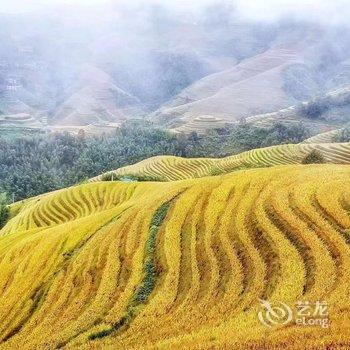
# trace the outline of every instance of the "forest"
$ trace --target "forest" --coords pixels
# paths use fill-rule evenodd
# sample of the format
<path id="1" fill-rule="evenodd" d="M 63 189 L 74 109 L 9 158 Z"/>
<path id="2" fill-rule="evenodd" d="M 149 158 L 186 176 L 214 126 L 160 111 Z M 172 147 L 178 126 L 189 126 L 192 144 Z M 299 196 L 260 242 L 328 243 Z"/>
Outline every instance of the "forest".
<path id="1" fill-rule="evenodd" d="M 194 133 L 186 136 L 173 134 L 162 130 L 147 122 L 128 122 L 114 133 L 100 136 L 89 136 L 82 134 L 76 136 L 66 133 L 54 133 L 46 135 L 33 135 L 26 137 L 20 137 L 11 140 L 0 136 L 0 193 L 6 194 L 8 201 L 15 201 L 76 184 L 102 173 L 158 155 L 172 155 L 186 157 L 221 157 L 260 147 L 288 143 L 297 143 L 307 138 L 310 134 L 308 129 L 302 124 L 288 126 L 277 123 L 268 128 L 256 127 L 245 124 L 214 131 L 203 137 Z"/>

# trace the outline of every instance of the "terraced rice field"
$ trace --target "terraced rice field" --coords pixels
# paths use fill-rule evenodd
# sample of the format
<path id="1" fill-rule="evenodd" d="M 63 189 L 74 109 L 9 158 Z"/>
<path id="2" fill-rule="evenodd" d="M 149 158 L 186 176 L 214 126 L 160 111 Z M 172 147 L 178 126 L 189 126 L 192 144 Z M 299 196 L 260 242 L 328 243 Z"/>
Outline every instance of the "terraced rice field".
<path id="1" fill-rule="evenodd" d="M 297 144 L 280 145 L 264 148 L 256 149 L 239 154 L 219 159 L 209 158 L 195 158 L 191 159 L 172 156 L 159 156 L 150 158 L 133 165 L 127 166 L 112 172 L 119 175 L 134 174 L 138 174 L 156 177 L 160 177 L 170 181 L 184 179 L 195 178 L 229 172 L 243 168 L 266 167 L 278 165 L 295 164 L 300 164 L 305 157 L 313 150 L 318 150 L 324 157 L 327 163 L 338 164 L 350 164 L 350 143 L 333 143 L 318 144 L 305 143 Z M 97 181 L 101 180 L 104 174 L 91 179 L 91 181 Z"/>
<path id="2" fill-rule="evenodd" d="M 303 143 L 332 143 L 334 138 L 340 134 L 342 130 L 343 129 L 335 129 L 337 130 L 333 130 L 318 134 L 303 141 Z"/>
<path id="3" fill-rule="evenodd" d="M 291 106 L 286 108 L 285 108 L 275 112 L 260 114 L 251 116 L 246 118 L 245 121 L 256 126 L 263 127 L 268 127 L 278 122 L 283 122 L 284 124 L 299 123 L 300 121 L 300 116 L 296 112 L 297 106 Z"/>
<path id="4" fill-rule="evenodd" d="M 28 114 L 24 113 L 18 113 L 20 114 L 8 115 L 4 115 L 0 116 L 0 126 L 4 126 L 15 127 L 15 126 L 20 127 L 40 127 L 41 125 L 40 121 L 38 120 L 34 117 Z"/>
<path id="5" fill-rule="evenodd" d="M 197 134 L 206 134 L 209 130 L 224 129 L 226 124 L 223 119 L 218 118 L 210 116 L 200 116 L 179 127 L 172 129 L 168 130 L 176 133 L 180 133 L 189 134 L 192 132 L 197 132 Z"/>
<path id="6" fill-rule="evenodd" d="M 171 182 L 151 183 L 96 182 L 73 187 L 17 204 L 15 209 L 17 213 L 0 232 L 0 349 L 270 349 L 347 349 L 349 344 L 350 322 L 350 165 L 289 165 L 263 169 L 255 169 L 219 176 Z M 268 328 L 260 322 L 257 315 L 261 308 L 259 299 L 292 305 L 300 300 L 328 302 L 331 327 L 303 326 L 292 323 Z"/>

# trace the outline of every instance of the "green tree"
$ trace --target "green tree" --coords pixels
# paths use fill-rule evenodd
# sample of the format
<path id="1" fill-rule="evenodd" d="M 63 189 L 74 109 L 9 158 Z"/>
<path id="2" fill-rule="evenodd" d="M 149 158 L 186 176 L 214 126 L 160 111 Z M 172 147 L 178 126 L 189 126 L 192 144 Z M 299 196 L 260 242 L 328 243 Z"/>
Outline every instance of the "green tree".
<path id="1" fill-rule="evenodd" d="M 312 100 L 306 103 L 302 104 L 298 107 L 298 111 L 301 116 L 310 119 L 320 119 L 324 113 L 326 113 L 331 107 L 335 105 L 335 104 L 330 98 L 324 97 L 322 98 L 315 98 Z"/>
<path id="2" fill-rule="evenodd" d="M 4 227 L 9 218 L 10 214 L 10 212 L 9 208 L 7 204 L 7 198 L 6 194 L 2 193 L 0 195 L 0 229 Z"/>
<path id="3" fill-rule="evenodd" d="M 348 124 L 343 128 L 342 128 L 341 132 L 333 138 L 333 141 L 336 142 L 350 142 L 350 124 Z"/>
<path id="4" fill-rule="evenodd" d="M 67 133 L 31 136 L 12 139 L 4 139 L 0 132 L 0 193 L 5 192 L 13 194 L 16 200 L 19 200 L 75 184 L 87 179 L 156 155 L 170 155 L 188 157 L 222 157 L 257 148 L 284 143 L 297 143 L 307 138 L 309 133 L 303 124 L 288 125 L 282 124 L 275 124 L 265 127 L 259 127 L 248 124 L 229 126 L 222 130 L 212 130 L 204 135 L 195 133 L 188 135 L 177 135 L 161 130 L 148 121 L 126 121 L 115 133 L 93 137 L 81 134 L 76 137 Z M 154 179 L 138 178 L 137 181 L 162 181 L 162 179 Z"/>

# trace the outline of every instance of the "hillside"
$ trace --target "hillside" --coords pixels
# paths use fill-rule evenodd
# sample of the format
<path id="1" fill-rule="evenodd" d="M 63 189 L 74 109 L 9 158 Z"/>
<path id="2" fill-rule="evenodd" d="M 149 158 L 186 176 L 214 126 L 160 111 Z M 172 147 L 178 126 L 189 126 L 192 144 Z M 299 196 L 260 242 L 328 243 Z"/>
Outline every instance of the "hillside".
<path id="1" fill-rule="evenodd" d="M 346 124 L 349 120 L 350 92 L 350 87 L 348 84 L 340 88 L 333 89 L 317 96 L 310 100 L 304 101 L 300 104 L 291 106 L 271 113 L 259 114 L 246 118 L 245 121 L 258 126 L 270 125 L 277 122 L 288 123 L 294 123 L 302 121 L 307 126 L 315 130 L 319 130 L 328 131 L 333 128 Z"/>
<path id="2" fill-rule="evenodd" d="M 332 89 L 319 94 L 315 97 L 306 101 L 299 102 L 293 105 L 288 104 L 288 107 L 280 109 L 267 113 L 263 113 L 251 114 L 247 117 L 235 118 L 226 120 L 227 123 L 245 123 L 260 127 L 269 127 L 275 123 L 292 124 L 297 124 L 301 122 L 315 134 L 320 133 L 327 132 L 333 129 L 337 129 L 345 125 L 349 121 L 350 103 L 350 86 L 347 84 L 340 88 Z M 222 125 L 215 123 L 205 123 L 205 129 L 201 119 L 210 118 L 214 121 L 218 121 L 222 123 L 222 119 L 211 116 L 192 117 L 188 120 L 171 112 L 169 115 L 172 115 L 175 121 L 173 126 L 170 117 L 159 117 L 171 122 L 168 130 L 188 134 L 195 131 L 200 135 L 210 129 L 222 128 Z M 185 123 L 178 126 L 176 125 L 179 123 Z M 253 105 L 249 102 L 249 106 Z M 224 79 L 224 76 L 219 79 Z"/>
<path id="3" fill-rule="evenodd" d="M 99 134 L 114 128 L 111 124 L 130 119 L 146 117 L 162 127 L 185 133 L 195 131 L 202 133 L 223 124 L 261 115 L 269 122 L 282 110 L 347 85 L 350 81 L 348 75 L 350 43 L 344 40 L 340 44 L 337 32 L 327 25 L 311 21 L 267 23 L 236 17 L 234 7 L 221 4 L 206 6 L 203 13 L 171 10 L 165 5 L 139 4 L 131 11 L 118 2 L 110 12 L 103 8 L 76 9 L 80 16 L 74 16 L 73 5 L 70 11 L 58 10 L 43 17 L 28 14 L 21 16 L 3 16 L 2 24 L 4 29 L 0 36 L 3 45 L 0 49 L 0 115 L 9 116 L 21 113 L 28 114 L 33 122 L 46 130 L 47 121 L 52 131 L 66 131 L 75 133 L 88 126 L 88 133 Z M 342 127 L 343 122 L 310 123 L 316 133 Z M 349 107 L 330 110 L 329 120 L 339 116 L 347 117 L 350 111 Z M 300 116 L 287 116 L 287 121 L 300 120 Z M 60 13 L 66 13 L 58 23 L 56 15 Z M 341 31 L 347 38 L 348 28 L 344 26 Z M 204 116 L 209 116 L 212 120 L 203 122 Z"/>
<path id="4" fill-rule="evenodd" d="M 140 108 L 138 108 L 139 101 L 133 96 L 124 91 L 117 86 L 115 84 L 110 76 L 101 70 L 86 64 L 81 70 L 81 74 L 69 92 L 67 100 L 62 103 L 58 108 L 53 118 L 53 124 L 70 126 L 73 125 L 82 126 L 95 123 L 99 123 L 114 122 L 124 120 L 141 112 Z"/>
<path id="5" fill-rule="evenodd" d="M 241 169 L 261 167 L 267 167 L 276 165 L 293 164 L 300 164 L 306 156 L 315 150 L 321 153 L 327 163 L 340 164 L 350 164 L 350 143 L 327 143 L 323 144 L 303 143 L 301 144 L 292 144 L 280 145 L 257 149 L 250 150 L 236 155 L 216 159 L 212 158 L 184 158 L 172 156 L 158 156 L 147 159 L 133 165 L 128 166 L 100 175 L 90 180 L 93 181 L 98 181 L 102 179 L 104 175 L 113 173 L 119 175 L 126 175 L 130 174 L 143 175 L 159 178 L 163 178 L 168 181 L 202 177 L 219 174 Z"/>
<path id="6" fill-rule="evenodd" d="M 350 252 L 348 243 L 350 230 L 350 166 L 321 165 L 303 166 L 294 165 L 265 169 L 256 169 L 215 177 L 164 183 L 135 183 L 105 182 L 85 184 L 38 197 L 16 206 L 17 214 L 0 233 L 0 349 L 162 349 L 343 349 L 349 335 Z M 261 309 L 259 299 L 286 303 L 293 308 L 300 299 L 313 303 L 322 299 L 329 307 L 330 327 L 296 325 L 293 321 L 288 324 L 268 328 L 258 321 L 258 313 Z"/>
<path id="7" fill-rule="evenodd" d="M 335 137 L 339 136 L 340 132 L 341 134 L 342 129 L 337 129 L 318 134 L 309 138 L 302 142 L 305 143 L 332 143 Z"/>
<path id="8" fill-rule="evenodd" d="M 17 16 L 3 21 L 4 31 L 0 36 L 4 44 L 0 52 L 0 111 L 5 114 L 27 113 L 34 117 L 44 115 L 54 124 L 69 126 L 89 124 L 138 117 L 144 113 L 159 119 L 171 119 L 176 123 L 186 123 L 205 114 L 231 121 L 258 114 L 274 112 L 310 98 L 317 94 L 348 84 L 348 42 L 341 50 L 337 42 L 337 36 L 329 32 L 328 27 L 317 23 L 281 23 L 273 26 L 235 18 L 217 21 L 216 16 L 222 16 L 223 9 L 229 17 L 230 9 L 218 7 L 209 9 L 204 18 L 198 14 L 182 13 L 169 13 L 166 7 L 161 6 L 154 13 L 152 6 L 129 12 L 123 6 L 108 13 L 82 11 L 79 17 L 67 13 L 60 23 L 49 17 L 55 24 L 59 37 L 47 27 L 47 22 L 28 14 L 22 17 Z M 30 25 L 37 22 L 35 31 Z M 14 34 L 17 40 L 10 40 Z"/>
<path id="9" fill-rule="evenodd" d="M 241 118 L 261 113 L 272 112 L 291 105 L 295 104 L 298 100 L 290 90 L 307 90 L 306 96 L 311 97 L 317 90 L 316 83 L 312 81 L 311 74 L 307 73 L 308 69 L 307 62 L 303 62 L 299 53 L 281 48 L 275 48 L 245 60 L 230 69 L 204 77 L 187 88 L 167 104 L 155 113 L 155 117 L 162 120 L 166 120 L 177 117 L 182 122 L 189 122 L 195 117 L 207 114 L 230 121 L 237 121 Z M 252 98 L 252 91 L 255 97 Z"/>

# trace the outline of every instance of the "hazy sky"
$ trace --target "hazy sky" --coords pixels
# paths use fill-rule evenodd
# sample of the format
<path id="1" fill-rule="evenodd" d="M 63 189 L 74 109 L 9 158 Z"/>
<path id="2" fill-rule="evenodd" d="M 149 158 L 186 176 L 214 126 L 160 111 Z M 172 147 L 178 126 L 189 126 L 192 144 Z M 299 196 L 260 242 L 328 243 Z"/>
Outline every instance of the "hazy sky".
<path id="1" fill-rule="evenodd" d="M 272 20 L 284 16 L 291 16 L 323 21 L 332 23 L 337 22 L 347 23 L 350 15 L 350 0 L 237 0 L 233 2 L 243 16 L 258 19 Z M 50 7 L 64 4 L 67 5 L 94 6 L 104 7 L 112 2 L 116 3 L 120 2 L 127 3 L 146 3 L 155 2 L 173 7 L 184 8 L 197 8 L 210 3 L 218 2 L 221 0 L 124 0 L 0 0 L 0 12 L 5 13 L 15 13 L 41 10 L 50 8 Z"/>
<path id="2" fill-rule="evenodd" d="M 103 4 L 109 2 L 109 0 L 0 0 L 0 12 L 5 13 L 15 13 L 28 12 L 40 10 L 54 6 L 65 4 L 69 4 L 72 5 L 76 4 L 89 6 Z"/>

